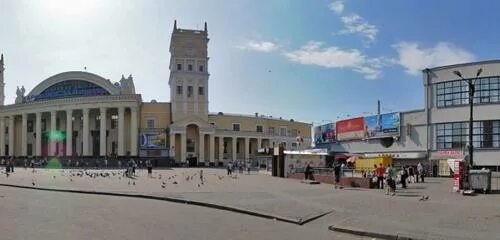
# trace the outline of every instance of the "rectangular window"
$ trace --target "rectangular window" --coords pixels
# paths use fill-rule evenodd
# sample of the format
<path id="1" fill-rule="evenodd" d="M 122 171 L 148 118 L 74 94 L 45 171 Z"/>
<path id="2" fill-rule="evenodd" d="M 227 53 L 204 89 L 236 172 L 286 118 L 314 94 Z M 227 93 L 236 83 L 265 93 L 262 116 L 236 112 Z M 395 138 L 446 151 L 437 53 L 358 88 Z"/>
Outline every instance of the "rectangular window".
<path id="1" fill-rule="evenodd" d="M 177 64 L 177 70 L 180 71 L 182 70 L 182 64 Z"/>
<path id="2" fill-rule="evenodd" d="M 155 120 L 153 119 L 147 119 L 147 128 L 155 128 Z"/>
<path id="3" fill-rule="evenodd" d="M 100 116 L 96 116 L 95 119 L 95 129 L 98 130 L 100 129 Z"/>
<path id="4" fill-rule="evenodd" d="M 187 96 L 190 97 L 193 95 L 193 86 L 188 86 L 187 91 Z"/>
<path id="5" fill-rule="evenodd" d="M 33 121 L 29 120 L 31 121 L 27 121 L 27 132 L 31 133 L 32 131 L 33 133 Z"/>
<path id="6" fill-rule="evenodd" d="M 436 141 L 438 149 L 461 149 L 466 150 L 468 143 L 469 130 L 467 122 L 460 122 L 456 123 L 445 123 L 436 125 Z M 486 120 L 484 121 L 476 121 L 473 125 L 473 146 L 480 148 L 496 148 L 500 147 L 500 120 Z"/>
<path id="7" fill-rule="evenodd" d="M 199 67 L 199 72 L 204 72 L 204 67 L 205 66 L 201 65 Z"/>
<path id="8" fill-rule="evenodd" d="M 200 86 L 199 88 L 198 86 L 198 95 L 204 95 L 204 87 Z"/>
<path id="9" fill-rule="evenodd" d="M 177 93 L 178 95 L 182 95 L 183 93 L 183 87 L 179 85 L 177 87 Z"/>
<path id="10" fill-rule="evenodd" d="M 263 126 L 259 125 L 257 125 L 256 128 L 256 132 L 262 133 L 263 131 Z"/>
<path id="11" fill-rule="evenodd" d="M 437 107 L 459 106 L 469 104 L 468 82 L 461 80 L 449 81 L 451 82 L 440 83 L 436 84 L 436 103 Z M 478 79 L 475 84 L 476 92 L 474 98 L 474 103 L 495 103 L 500 102 L 499 89 L 499 77 L 487 77 Z"/>
<path id="12" fill-rule="evenodd" d="M 287 132 L 287 131 L 286 127 L 280 127 L 280 136 L 286 136 Z"/>
<path id="13" fill-rule="evenodd" d="M 273 135 L 275 135 L 275 128 L 273 127 L 269 127 L 268 130 L 268 134 Z"/>
<path id="14" fill-rule="evenodd" d="M 112 115 L 111 118 L 111 129 L 117 129 L 118 127 L 118 115 Z"/>
<path id="15" fill-rule="evenodd" d="M 188 64 L 188 71 L 193 71 L 193 65 L 192 64 Z"/>
<path id="16" fill-rule="evenodd" d="M 298 133 L 297 129 L 292 129 L 291 132 L 291 137 L 297 137 L 298 135 L 297 131 Z"/>
<path id="17" fill-rule="evenodd" d="M 240 124 L 238 123 L 233 123 L 233 131 L 240 131 Z"/>

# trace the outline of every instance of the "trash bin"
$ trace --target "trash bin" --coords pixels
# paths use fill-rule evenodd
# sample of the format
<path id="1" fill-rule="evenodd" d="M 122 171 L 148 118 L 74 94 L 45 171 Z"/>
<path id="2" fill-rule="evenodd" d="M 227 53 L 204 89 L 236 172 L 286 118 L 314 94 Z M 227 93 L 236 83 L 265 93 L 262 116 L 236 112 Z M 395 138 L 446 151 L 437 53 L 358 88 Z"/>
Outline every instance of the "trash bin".
<path id="1" fill-rule="evenodd" d="M 479 170 L 470 170 L 469 173 L 469 181 L 471 189 L 476 190 L 482 191 L 484 193 L 489 193 L 491 190 L 491 171 L 487 169 L 483 169 Z"/>

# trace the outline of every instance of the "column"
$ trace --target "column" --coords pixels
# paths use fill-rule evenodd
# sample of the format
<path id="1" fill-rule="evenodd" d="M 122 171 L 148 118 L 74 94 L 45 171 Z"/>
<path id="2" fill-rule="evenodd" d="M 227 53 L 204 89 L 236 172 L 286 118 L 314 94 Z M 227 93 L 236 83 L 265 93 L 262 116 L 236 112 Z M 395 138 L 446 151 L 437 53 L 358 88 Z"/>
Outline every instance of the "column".
<path id="1" fill-rule="evenodd" d="M 183 89 L 183 113 L 187 113 L 187 100 L 188 102 L 187 93 L 188 95 L 187 84 L 186 86 L 185 81 L 183 81 L 183 87 L 182 85 Z"/>
<path id="2" fill-rule="evenodd" d="M 4 156 L 6 155 L 5 152 L 5 117 L 1 116 L 0 119 L 0 156 Z"/>
<path id="3" fill-rule="evenodd" d="M 257 138 L 257 153 L 259 149 L 262 148 L 262 139 L 261 138 Z"/>
<path id="4" fill-rule="evenodd" d="M 14 156 L 14 126 L 15 122 L 14 120 L 15 116 L 13 114 L 11 117 L 10 115 L 9 121 L 8 132 L 9 142 L 8 147 L 9 145 L 9 156 Z"/>
<path id="5" fill-rule="evenodd" d="M 21 155 L 23 156 L 27 156 L 27 116 L 28 118 L 27 113 L 23 113 L 22 116 L 22 124 L 21 141 L 21 146 L 22 144 L 21 151 Z"/>
<path id="6" fill-rule="evenodd" d="M 137 144 L 138 138 L 138 133 L 137 114 L 137 108 L 135 107 L 131 107 L 131 148 L 130 146 L 131 152 L 131 156 L 137 156 L 137 148 L 138 142 Z"/>
<path id="7" fill-rule="evenodd" d="M 232 161 L 236 161 L 237 157 L 237 137 L 232 137 Z"/>
<path id="8" fill-rule="evenodd" d="M 204 157 L 205 149 L 204 138 L 205 134 L 200 132 L 199 135 L 199 158 L 198 162 L 200 163 L 205 162 L 205 155 Z"/>
<path id="9" fill-rule="evenodd" d="M 250 148 L 249 144 L 250 140 L 247 136 L 246 138 L 244 138 L 245 145 L 244 160 L 245 162 L 249 160 L 249 153 L 250 149 L 248 148 Z"/>
<path id="10" fill-rule="evenodd" d="M 83 118 L 83 135 L 82 133 L 83 148 L 82 153 L 83 151 L 83 156 L 88 156 L 90 155 L 89 150 L 89 109 L 87 108 L 83 109 L 82 108 Z"/>
<path id="11" fill-rule="evenodd" d="M 214 134 L 210 134 L 209 137 L 209 145 L 210 143 L 209 156 L 210 161 L 212 164 L 212 166 L 215 162 L 215 138 Z"/>
<path id="12" fill-rule="evenodd" d="M 35 145 L 35 149 L 36 153 L 35 154 L 36 156 L 40 156 L 42 155 L 41 146 L 42 139 L 41 124 L 41 120 L 42 114 L 41 112 L 37 112 L 36 115 L 36 123 L 35 129 L 36 127 L 35 134 L 36 138 L 35 141 L 36 141 Z"/>
<path id="13" fill-rule="evenodd" d="M 175 158 L 175 133 L 171 131 L 169 135 L 170 140 L 169 155 L 171 158 Z"/>
<path id="14" fill-rule="evenodd" d="M 180 161 L 183 163 L 187 162 L 186 161 L 186 134 L 185 132 L 180 134 L 181 136 L 181 149 L 180 153 L 181 153 Z"/>
<path id="15" fill-rule="evenodd" d="M 125 144 L 124 123 L 124 116 L 125 108 L 123 107 L 119 107 L 118 110 L 118 156 L 124 156 L 125 154 L 125 150 L 124 152 L 125 146 L 124 148 Z"/>
<path id="16" fill-rule="evenodd" d="M 224 161 L 223 156 L 224 158 L 224 138 L 223 136 L 219 136 L 219 162 L 223 163 Z"/>
<path id="17" fill-rule="evenodd" d="M 73 127 L 72 122 L 73 124 L 72 114 L 73 110 L 69 109 L 70 110 L 66 110 L 66 156 L 72 156 L 73 154 L 72 142 L 73 138 Z"/>
<path id="18" fill-rule="evenodd" d="M 106 108 L 100 108 L 100 156 L 106 156 L 106 142 L 107 144 L 106 137 Z"/>
<path id="19" fill-rule="evenodd" d="M 51 156 L 55 156 L 56 154 L 56 139 L 53 137 L 55 132 L 57 131 L 56 128 L 57 127 L 56 125 L 57 119 L 56 121 L 57 116 L 57 112 L 55 111 L 51 111 L 51 128 L 49 136 L 49 143 L 50 145 L 49 150 L 50 150 L 48 155 Z"/>

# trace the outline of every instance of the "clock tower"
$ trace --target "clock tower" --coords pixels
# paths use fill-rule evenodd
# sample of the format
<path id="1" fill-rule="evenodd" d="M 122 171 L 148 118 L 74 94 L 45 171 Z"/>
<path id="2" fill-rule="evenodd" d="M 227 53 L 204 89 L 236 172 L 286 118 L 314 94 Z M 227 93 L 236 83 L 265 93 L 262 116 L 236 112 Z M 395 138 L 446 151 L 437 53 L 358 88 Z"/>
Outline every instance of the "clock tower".
<path id="1" fill-rule="evenodd" d="M 170 76 L 169 80 L 171 104 L 172 120 L 174 122 L 185 119 L 188 117 L 197 117 L 208 122 L 208 80 L 209 76 L 208 69 L 208 59 L 207 48 L 208 40 L 207 24 L 205 23 L 203 30 L 194 30 L 177 28 L 177 24 L 175 20 L 171 38 L 170 49 L 171 56 L 170 61 Z"/>

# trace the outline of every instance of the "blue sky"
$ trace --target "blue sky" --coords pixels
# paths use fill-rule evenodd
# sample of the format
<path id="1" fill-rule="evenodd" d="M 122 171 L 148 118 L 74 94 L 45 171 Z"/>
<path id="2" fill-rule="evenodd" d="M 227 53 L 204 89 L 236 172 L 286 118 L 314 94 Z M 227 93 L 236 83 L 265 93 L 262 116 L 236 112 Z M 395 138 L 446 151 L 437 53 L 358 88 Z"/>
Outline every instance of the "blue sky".
<path id="1" fill-rule="evenodd" d="M 86 69 L 116 82 L 123 75 L 133 74 L 137 92 L 142 94 L 144 100 L 169 101 L 169 41 L 175 18 L 180 28 L 202 28 L 204 21 L 208 22 L 209 37 L 210 111 L 268 115 L 318 123 L 324 120 L 334 120 L 376 112 L 376 101 L 381 99 L 383 112 L 423 108 L 422 68 L 463 62 L 496 59 L 500 48 L 498 41 L 500 34 L 494 27 L 500 16 L 498 10 L 500 3 L 493 1 L 475 1 L 387 0 L 383 1 L 363 0 L 332 1 L 328 0 L 264 0 L 132 1 L 64 0 L 28 1 L 0 0 L 0 52 L 4 53 L 6 64 L 6 103 L 14 103 L 16 85 L 24 85 L 28 92 L 38 83 L 50 76 L 65 71 Z"/>

